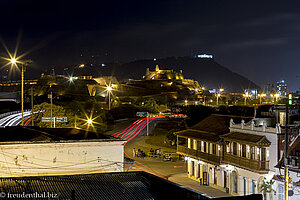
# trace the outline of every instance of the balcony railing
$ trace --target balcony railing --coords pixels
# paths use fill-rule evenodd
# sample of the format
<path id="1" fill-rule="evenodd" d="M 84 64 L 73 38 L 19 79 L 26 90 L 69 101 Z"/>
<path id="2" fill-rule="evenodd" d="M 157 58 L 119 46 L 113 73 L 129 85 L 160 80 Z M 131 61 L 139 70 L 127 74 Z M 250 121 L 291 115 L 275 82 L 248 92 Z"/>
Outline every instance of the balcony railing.
<path id="1" fill-rule="evenodd" d="M 238 157 L 238 156 L 226 153 L 225 152 L 222 163 L 225 163 L 237 166 L 248 169 L 252 171 L 264 172 L 269 170 L 269 161 L 266 161 L 254 160 L 242 157 Z"/>
<path id="2" fill-rule="evenodd" d="M 215 164 L 220 164 L 220 157 L 216 155 L 202 152 L 200 150 L 196 150 L 179 145 L 177 147 L 177 152 L 180 153 L 193 157 L 199 158 L 201 160 Z"/>

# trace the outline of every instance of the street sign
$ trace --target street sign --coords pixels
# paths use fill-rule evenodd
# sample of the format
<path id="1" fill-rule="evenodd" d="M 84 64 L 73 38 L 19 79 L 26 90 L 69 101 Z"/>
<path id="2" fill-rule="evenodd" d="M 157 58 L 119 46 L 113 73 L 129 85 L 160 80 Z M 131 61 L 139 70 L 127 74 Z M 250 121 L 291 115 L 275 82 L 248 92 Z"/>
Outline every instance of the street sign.
<path id="1" fill-rule="evenodd" d="M 138 112 L 137 111 L 136 116 L 143 117 L 147 117 L 148 116 L 148 112 Z"/>
<path id="2" fill-rule="evenodd" d="M 55 118 L 55 122 L 67 122 L 67 117 L 53 117 Z"/>
<path id="3" fill-rule="evenodd" d="M 52 122 L 67 122 L 67 117 L 52 117 Z M 42 117 L 42 122 L 51 122 L 51 117 Z"/>

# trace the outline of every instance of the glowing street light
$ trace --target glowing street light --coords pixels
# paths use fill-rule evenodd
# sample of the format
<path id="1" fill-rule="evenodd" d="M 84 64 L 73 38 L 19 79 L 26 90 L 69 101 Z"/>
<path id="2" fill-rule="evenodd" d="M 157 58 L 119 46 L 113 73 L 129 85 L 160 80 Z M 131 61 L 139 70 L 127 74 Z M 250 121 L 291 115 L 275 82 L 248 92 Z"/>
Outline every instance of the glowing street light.
<path id="1" fill-rule="evenodd" d="M 93 121 L 92 119 L 88 119 L 87 122 L 88 125 L 90 125 L 94 122 Z"/>
<path id="2" fill-rule="evenodd" d="M 222 92 L 225 90 L 222 88 L 220 88 L 219 91 Z"/>
<path id="3" fill-rule="evenodd" d="M 217 106 L 218 104 L 218 98 L 222 95 L 218 94 L 217 94 Z"/>
<path id="4" fill-rule="evenodd" d="M 276 104 L 278 101 L 278 97 L 279 99 L 280 95 L 281 94 L 278 93 L 274 94 L 275 99 L 276 97 Z"/>
<path id="5" fill-rule="evenodd" d="M 10 61 L 12 64 L 16 64 L 16 62 L 17 62 L 15 58 L 11 58 Z"/>
<path id="6" fill-rule="evenodd" d="M 247 93 L 243 94 L 243 95 L 245 99 L 244 104 L 245 106 L 247 102 L 246 102 L 248 97 L 251 97 L 251 95 Z"/>
<path id="7" fill-rule="evenodd" d="M 263 93 L 262 94 L 258 94 L 258 95 L 260 98 L 260 105 L 262 102 L 262 97 L 265 97 L 267 95 Z"/>
<path id="8" fill-rule="evenodd" d="M 111 94 L 112 88 L 109 84 L 106 89 L 108 93 L 109 99 L 108 98 L 109 106 L 109 111 L 111 106 L 110 97 Z"/>

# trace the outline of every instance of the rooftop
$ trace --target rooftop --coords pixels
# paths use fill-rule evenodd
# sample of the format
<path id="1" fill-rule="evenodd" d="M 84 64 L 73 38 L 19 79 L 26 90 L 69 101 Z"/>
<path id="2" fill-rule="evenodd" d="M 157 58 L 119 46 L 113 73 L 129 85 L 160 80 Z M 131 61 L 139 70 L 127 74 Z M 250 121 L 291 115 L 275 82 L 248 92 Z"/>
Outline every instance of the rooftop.
<path id="1" fill-rule="evenodd" d="M 18 126 L 14 127 L 9 127 L 1 128 L 0 143 L 24 143 L 33 142 L 37 143 L 46 142 L 57 142 L 78 141 L 120 141 L 120 140 L 112 138 L 102 134 L 94 132 L 73 128 L 49 128 L 31 127 L 27 127 Z"/>
<path id="2" fill-rule="evenodd" d="M 7 194 L 9 192 L 12 194 L 23 194 L 24 191 L 27 194 L 32 194 L 36 193 L 39 194 L 48 193 L 59 194 L 59 199 L 113 199 L 115 200 L 120 199 L 124 200 L 141 199 L 210 199 L 202 194 L 153 175 L 145 172 L 120 172 L 118 173 L 108 173 L 81 175 L 55 176 L 29 177 L 0 178 L 0 189 Z"/>
<path id="3" fill-rule="evenodd" d="M 247 122 L 251 120 L 254 117 L 235 116 L 229 115 L 225 115 L 213 114 L 211 115 L 195 125 L 191 127 L 191 129 L 196 130 L 209 132 L 216 135 L 220 135 L 225 134 L 230 132 L 229 127 L 231 118 L 232 119 L 237 123 L 244 119 L 246 123 Z"/>
<path id="4" fill-rule="evenodd" d="M 236 132 L 230 132 L 232 133 L 225 134 L 221 136 L 219 136 L 225 140 L 230 140 L 238 142 L 245 143 L 249 144 L 250 143 L 260 146 L 270 146 L 271 144 L 271 142 L 264 136 L 259 135 L 251 134 Z"/>

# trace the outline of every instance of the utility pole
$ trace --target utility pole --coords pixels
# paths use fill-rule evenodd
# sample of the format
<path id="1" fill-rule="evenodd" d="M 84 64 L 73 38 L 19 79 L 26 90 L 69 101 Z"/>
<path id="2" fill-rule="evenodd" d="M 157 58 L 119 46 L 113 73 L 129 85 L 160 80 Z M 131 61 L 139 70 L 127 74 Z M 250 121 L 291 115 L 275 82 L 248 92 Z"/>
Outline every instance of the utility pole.
<path id="1" fill-rule="evenodd" d="M 284 168 L 285 174 L 284 172 L 285 188 L 284 186 L 285 192 L 285 200 L 288 200 L 288 191 L 289 179 L 287 163 L 288 154 L 287 156 L 288 150 L 288 145 L 289 147 L 288 140 L 288 129 L 287 131 L 288 125 L 288 104 L 286 104 L 286 114 L 285 119 L 286 117 L 285 122 L 285 137 L 284 154 Z"/>
<path id="2" fill-rule="evenodd" d="M 31 116 L 32 122 L 32 126 L 34 126 L 34 119 L 33 116 L 34 118 L 33 111 L 33 87 L 31 87 Z"/>
<path id="3" fill-rule="evenodd" d="M 149 130 L 148 119 L 149 113 L 147 111 L 147 136 L 149 136 Z"/>
<path id="4" fill-rule="evenodd" d="M 51 114 L 50 119 L 50 126 L 52 129 L 52 93 L 51 91 L 50 98 L 50 105 L 51 113 L 50 116 Z"/>
<path id="5" fill-rule="evenodd" d="M 22 119 L 21 126 L 25 125 L 24 124 L 24 67 L 22 62 L 21 69 L 21 105 Z"/>

